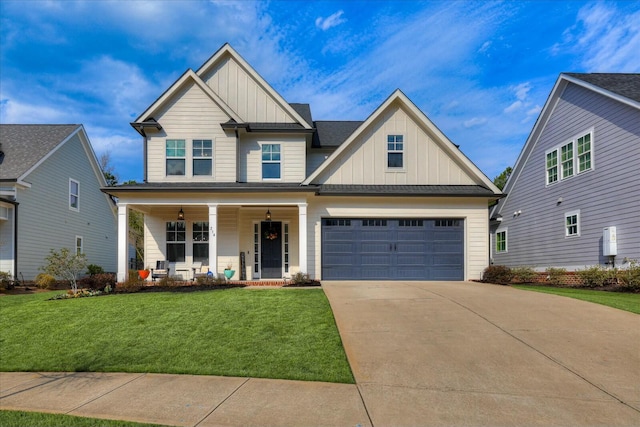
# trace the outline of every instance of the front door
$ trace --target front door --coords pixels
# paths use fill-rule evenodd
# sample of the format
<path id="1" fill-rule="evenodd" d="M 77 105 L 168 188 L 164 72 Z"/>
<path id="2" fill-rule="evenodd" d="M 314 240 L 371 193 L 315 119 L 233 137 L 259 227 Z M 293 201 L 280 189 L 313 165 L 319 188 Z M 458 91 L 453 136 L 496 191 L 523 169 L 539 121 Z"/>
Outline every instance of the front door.
<path id="1" fill-rule="evenodd" d="M 271 222 L 261 222 L 261 278 L 282 278 L 282 237 L 281 239 L 282 226 L 282 222 Z"/>

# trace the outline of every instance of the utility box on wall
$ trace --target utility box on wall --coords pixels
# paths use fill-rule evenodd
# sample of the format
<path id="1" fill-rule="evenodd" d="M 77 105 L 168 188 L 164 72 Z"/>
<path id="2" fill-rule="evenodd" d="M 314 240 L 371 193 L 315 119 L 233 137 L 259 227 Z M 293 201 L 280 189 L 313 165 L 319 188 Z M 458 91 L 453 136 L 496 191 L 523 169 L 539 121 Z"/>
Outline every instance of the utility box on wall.
<path id="1" fill-rule="evenodd" d="M 616 229 L 615 225 L 610 227 L 603 228 L 603 256 L 617 256 L 617 242 Z"/>

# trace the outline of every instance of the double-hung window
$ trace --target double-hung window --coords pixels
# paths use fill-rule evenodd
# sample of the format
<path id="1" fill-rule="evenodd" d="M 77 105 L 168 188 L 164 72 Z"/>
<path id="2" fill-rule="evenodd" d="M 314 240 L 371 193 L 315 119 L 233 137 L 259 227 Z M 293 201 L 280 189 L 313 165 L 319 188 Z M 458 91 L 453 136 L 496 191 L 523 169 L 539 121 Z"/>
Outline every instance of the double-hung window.
<path id="1" fill-rule="evenodd" d="M 194 222 L 193 225 L 192 235 L 193 241 L 193 262 L 202 262 L 203 265 L 209 265 L 209 234 L 208 230 L 209 226 L 209 222 Z"/>
<path id="2" fill-rule="evenodd" d="M 403 135 L 388 135 L 387 140 L 387 168 L 394 168 L 401 169 L 404 167 L 403 162 Z"/>
<path id="3" fill-rule="evenodd" d="M 75 243 L 76 255 L 80 255 L 84 253 L 83 246 L 83 237 L 81 236 L 76 236 L 75 239 Z"/>
<path id="4" fill-rule="evenodd" d="M 72 210 L 79 211 L 79 198 L 80 196 L 79 191 L 80 183 L 73 179 L 69 179 L 69 209 Z"/>
<path id="5" fill-rule="evenodd" d="M 193 153 L 193 176 L 212 176 L 212 140 L 193 140 L 192 155 Z"/>
<path id="6" fill-rule="evenodd" d="M 546 152 L 545 156 L 546 180 L 547 185 L 563 180 L 592 169 L 592 131 L 589 131 Z"/>
<path id="7" fill-rule="evenodd" d="M 565 213 L 565 237 L 572 237 L 580 235 L 580 211 L 573 211 L 571 212 Z"/>
<path id="8" fill-rule="evenodd" d="M 504 230 L 496 232 L 496 252 L 498 253 L 507 251 L 507 230 Z"/>
<path id="9" fill-rule="evenodd" d="M 281 144 L 262 144 L 262 179 L 281 179 Z"/>
<path id="10" fill-rule="evenodd" d="M 185 140 L 177 139 L 166 139 L 166 176 L 185 176 L 185 167 L 186 147 Z"/>
<path id="11" fill-rule="evenodd" d="M 166 223 L 166 257 L 169 262 L 185 262 L 185 250 L 186 238 L 185 221 L 172 221 Z"/>

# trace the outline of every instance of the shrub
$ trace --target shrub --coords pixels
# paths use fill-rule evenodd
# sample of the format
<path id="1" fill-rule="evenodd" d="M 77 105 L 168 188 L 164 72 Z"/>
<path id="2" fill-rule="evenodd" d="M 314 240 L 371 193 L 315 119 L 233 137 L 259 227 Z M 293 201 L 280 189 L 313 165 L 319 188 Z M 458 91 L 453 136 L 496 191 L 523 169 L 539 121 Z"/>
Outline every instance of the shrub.
<path id="1" fill-rule="evenodd" d="M 306 273 L 300 272 L 296 272 L 292 277 L 291 279 L 295 285 L 302 285 L 307 284 L 311 282 L 309 275 Z"/>
<path id="2" fill-rule="evenodd" d="M 116 278 L 114 274 L 108 273 L 98 273 L 84 278 L 79 281 L 79 285 L 84 288 L 103 291 L 105 287 L 109 286 L 113 287 L 116 283 Z"/>
<path id="3" fill-rule="evenodd" d="M 52 275 L 45 273 L 41 273 L 36 276 L 35 281 L 37 287 L 43 289 L 52 289 L 56 283 L 56 279 Z"/>
<path id="4" fill-rule="evenodd" d="M 617 277 L 620 283 L 623 288 L 631 290 L 636 291 L 640 290 L 640 264 L 636 261 L 631 261 L 629 268 L 619 269 L 617 273 Z"/>
<path id="5" fill-rule="evenodd" d="M 140 279 L 138 275 L 136 270 L 130 270 L 129 272 L 128 279 L 123 282 L 117 284 L 115 288 L 124 292 L 136 292 L 140 290 L 144 285 L 144 281 Z"/>
<path id="6" fill-rule="evenodd" d="M 13 281 L 12 281 L 10 273 L 2 271 L 0 271 L 0 290 L 8 290 L 13 288 Z"/>
<path id="7" fill-rule="evenodd" d="M 513 277 L 513 281 L 517 283 L 531 283 L 536 282 L 537 274 L 533 268 L 525 266 L 519 266 L 521 267 L 516 267 L 512 269 Z"/>
<path id="8" fill-rule="evenodd" d="M 490 283 L 505 285 L 509 284 L 513 278 L 513 274 L 510 268 L 506 266 L 498 265 L 491 265 L 484 270 L 483 277 L 483 282 Z"/>
<path id="9" fill-rule="evenodd" d="M 181 285 L 181 282 L 177 279 L 176 278 L 171 276 L 166 276 L 168 277 L 163 277 L 160 281 L 159 279 L 158 285 L 162 287 L 176 287 Z"/>
<path id="10" fill-rule="evenodd" d="M 211 275 L 203 276 L 201 276 L 196 279 L 196 283 L 199 285 L 205 286 L 222 285 L 226 283 L 226 279 L 224 275 L 225 274 L 219 273 L 215 276 Z"/>
<path id="11" fill-rule="evenodd" d="M 581 280 L 583 285 L 587 287 L 601 287 L 615 280 L 617 273 L 617 269 L 609 269 L 603 266 L 595 265 L 581 270 L 577 270 L 576 273 Z"/>
<path id="12" fill-rule="evenodd" d="M 565 280 L 566 270 L 565 268 L 549 267 L 546 269 L 547 279 L 551 285 L 558 286 L 564 284 Z"/>
<path id="13" fill-rule="evenodd" d="M 59 252 L 52 249 L 50 250 L 50 254 L 45 258 L 47 265 L 42 268 L 44 272 L 61 279 L 69 281 L 73 293 L 77 293 L 77 277 L 80 272 L 84 271 L 87 265 L 85 254 L 76 254 L 67 248 L 62 248 Z"/>
<path id="14" fill-rule="evenodd" d="M 93 264 L 89 264 L 87 267 L 87 274 L 89 274 L 91 276 L 104 273 L 104 271 L 102 267 L 98 265 Z"/>

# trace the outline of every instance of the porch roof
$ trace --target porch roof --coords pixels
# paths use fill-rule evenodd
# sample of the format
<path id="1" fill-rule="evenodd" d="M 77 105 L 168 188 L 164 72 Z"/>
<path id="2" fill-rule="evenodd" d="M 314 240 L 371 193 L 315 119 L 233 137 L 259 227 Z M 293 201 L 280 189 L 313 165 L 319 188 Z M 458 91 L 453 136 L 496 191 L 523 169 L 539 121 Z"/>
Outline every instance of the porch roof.
<path id="1" fill-rule="evenodd" d="M 417 196 L 423 197 L 427 196 L 434 197 L 491 197 L 500 198 L 493 191 L 485 187 L 478 185 L 321 185 L 317 193 L 319 195 L 334 196 L 338 195 L 353 196 Z"/>
<path id="2" fill-rule="evenodd" d="M 177 191 L 200 192 L 231 192 L 235 193 L 270 192 L 317 192 L 318 186 L 302 186 L 298 183 L 265 183 L 261 182 L 243 183 L 234 182 L 226 183 L 198 182 L 186 182 L 184 183 L 147 183 L 125 184 L 109 187 L 105 187 L 100 190 L 109 194 L 115 193 L 134 192 L 173 192 Z"/>

